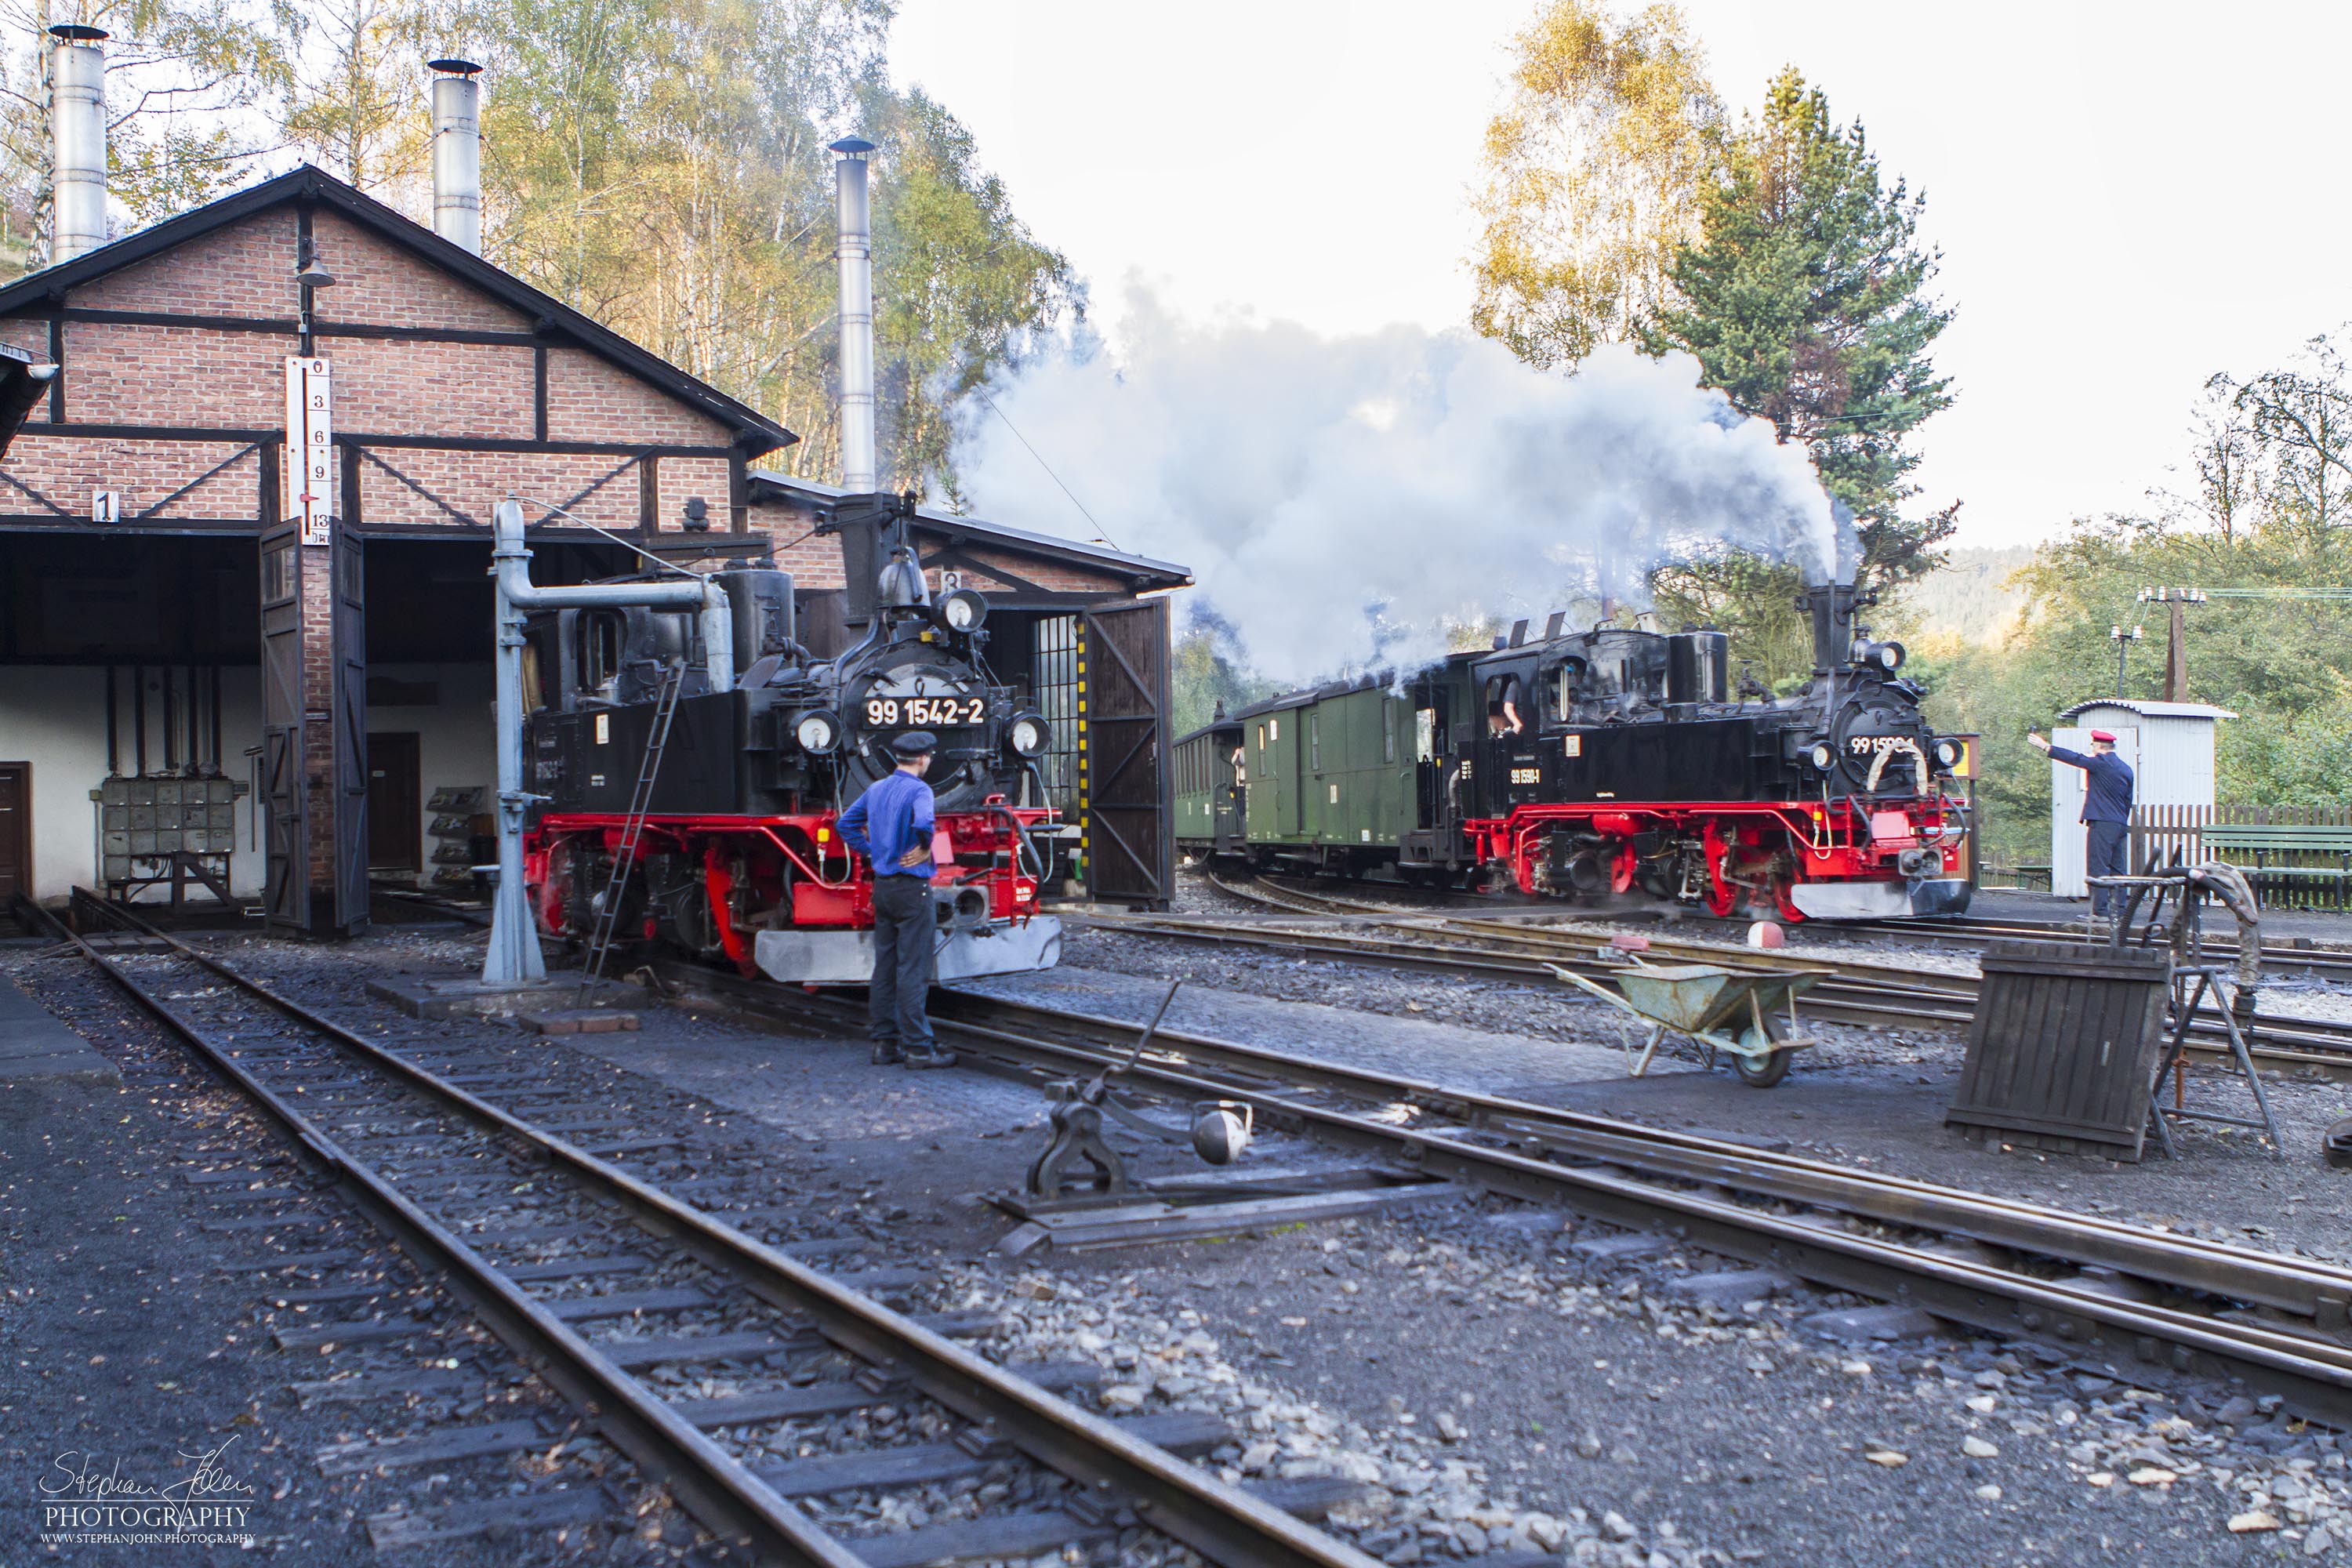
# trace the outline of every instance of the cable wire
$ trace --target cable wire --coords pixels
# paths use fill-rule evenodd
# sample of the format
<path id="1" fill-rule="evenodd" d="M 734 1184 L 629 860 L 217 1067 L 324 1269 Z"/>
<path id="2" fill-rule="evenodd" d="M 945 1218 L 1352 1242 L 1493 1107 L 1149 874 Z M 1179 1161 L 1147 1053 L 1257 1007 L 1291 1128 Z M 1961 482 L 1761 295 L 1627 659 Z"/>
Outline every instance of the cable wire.
<path id="1" fill-rule="evenodd" d="M 989 395 L 984 386 L 974 386 L 973 391 L 1006 426 L 1096 530 L 1097 542 L 1119 550 L 1124 548 L 1109 538 L 1108 532 L 1036 449 L 1018 429 Z"/>

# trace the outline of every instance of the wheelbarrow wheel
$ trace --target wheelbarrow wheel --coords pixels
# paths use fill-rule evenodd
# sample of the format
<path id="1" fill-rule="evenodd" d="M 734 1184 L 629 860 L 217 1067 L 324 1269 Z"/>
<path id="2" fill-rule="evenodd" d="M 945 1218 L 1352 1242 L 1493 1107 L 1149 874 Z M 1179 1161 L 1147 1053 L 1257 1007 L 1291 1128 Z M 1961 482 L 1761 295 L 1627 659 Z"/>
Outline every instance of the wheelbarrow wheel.
<path id="1" fill-rule="evenodd" d="M 1786 1078 L 1793 1064 L 1795 1050 L 1788 1048 L 1776 1048 L 1759 1058 L 1735 1054 L 1731 1062 L 1739 1079 L 1749 1088 L 1770 1088 L 1778 1085 Z M 1788 1033 L 1786 1021 L 1768 1013 L 1762 1019 L 1768 1037 L 1775 1040 L 1785 1038 Z"/>

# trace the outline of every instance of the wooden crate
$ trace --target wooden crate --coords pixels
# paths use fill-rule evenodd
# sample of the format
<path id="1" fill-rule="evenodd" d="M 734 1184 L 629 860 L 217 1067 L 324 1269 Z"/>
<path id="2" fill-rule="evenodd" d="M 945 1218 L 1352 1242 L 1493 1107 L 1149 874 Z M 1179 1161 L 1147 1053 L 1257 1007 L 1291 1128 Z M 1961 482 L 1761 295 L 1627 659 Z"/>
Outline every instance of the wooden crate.
<path id="1" fill-rule="evenodd" d="M 2169 960 L 2163 952 L 2116 951 L 2099 944 L 2005 941 L 1987 947 L 1961 1083 L 1944 1120 L 1972 1139 L 2137 1161 L 2147 1131 L 2153 1077 L 2162 1046 Z"/>

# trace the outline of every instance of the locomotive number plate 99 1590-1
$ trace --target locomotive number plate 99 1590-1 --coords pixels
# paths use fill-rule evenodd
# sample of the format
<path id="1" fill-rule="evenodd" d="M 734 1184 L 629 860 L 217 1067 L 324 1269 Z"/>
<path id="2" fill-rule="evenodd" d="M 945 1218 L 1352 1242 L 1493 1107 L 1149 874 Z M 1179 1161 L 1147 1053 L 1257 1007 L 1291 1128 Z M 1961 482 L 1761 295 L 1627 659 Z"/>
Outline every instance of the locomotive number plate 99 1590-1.
<path id="1" fill-rule="evenodd" d="M 871 728 L 906 727 L 932 729 L 981 724 L 986 716 L 985 697 L 916 697 L 900 699 L 871 698 L 865 704 L 866 723 Z"/>

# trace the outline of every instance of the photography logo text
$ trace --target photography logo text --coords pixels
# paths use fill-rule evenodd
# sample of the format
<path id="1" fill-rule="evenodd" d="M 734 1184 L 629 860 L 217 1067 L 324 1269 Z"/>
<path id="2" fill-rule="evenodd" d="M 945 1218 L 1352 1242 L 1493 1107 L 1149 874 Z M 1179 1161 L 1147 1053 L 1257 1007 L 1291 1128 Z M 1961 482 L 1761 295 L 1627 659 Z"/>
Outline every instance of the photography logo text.
<path id="1" fill-rule="evenodd" d="M 226 1458 L 233 1436 L 209 1448 L 179 1450 L 178 1464 L 159 1477 L 131 1473 L 121 1459 L 79 1450 L 61 1452 L 37 1483 L 41 1540 L 47 1544 L 121 1544 L 187 1543 L 249 1545 L 249 1520 L 256 1489 L 236 1474 Z"/>

